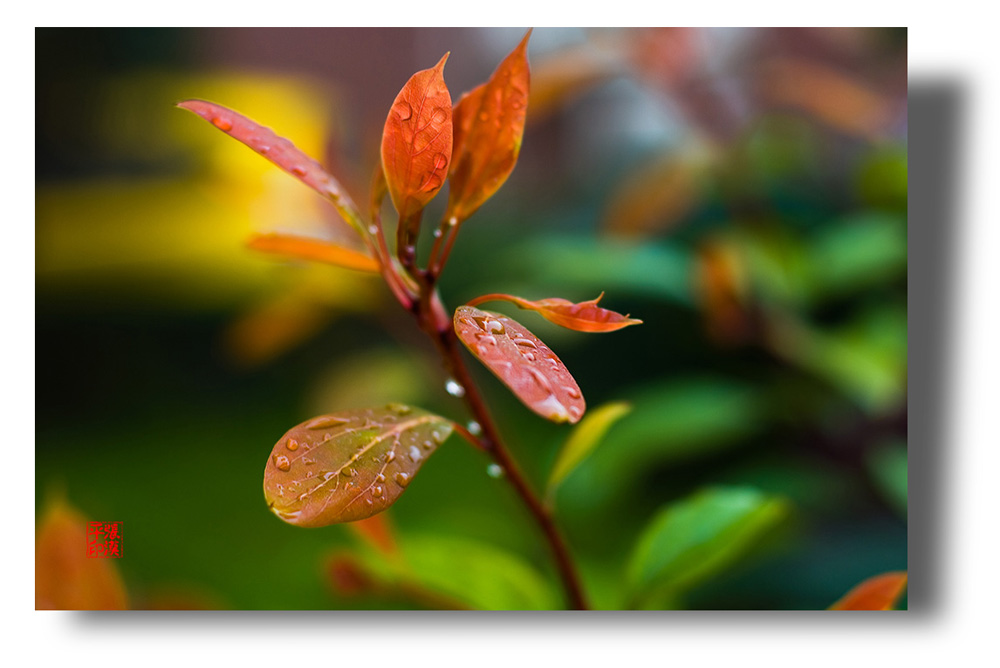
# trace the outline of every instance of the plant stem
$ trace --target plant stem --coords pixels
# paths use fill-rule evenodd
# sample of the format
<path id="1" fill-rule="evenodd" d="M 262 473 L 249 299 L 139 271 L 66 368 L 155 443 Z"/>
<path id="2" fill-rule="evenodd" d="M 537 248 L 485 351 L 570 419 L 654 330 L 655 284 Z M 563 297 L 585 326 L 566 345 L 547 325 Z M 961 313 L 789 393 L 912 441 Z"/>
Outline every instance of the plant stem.
<path id="1" fill-rule="evenodd" d="M 461 355 L 450 319 L 442 322 L 442 315 L 446 316 L 436 290 L 422 290 L 418 320 L 422 329 L 431 337 L 442 356 L 446 367 L 465 391 L 464 399 L 469 411 L 482 428 L 482 434 L 475 437 L 481 447 L 505 471 L 505 476 L 525 504 L 544 535 L 551 551 L 571 608 L 581 610 L 588 609 L 579 577 L 566 544 L 558 530 L 549 511 L 529 485 L 504 443 L 497 427 Z"/>

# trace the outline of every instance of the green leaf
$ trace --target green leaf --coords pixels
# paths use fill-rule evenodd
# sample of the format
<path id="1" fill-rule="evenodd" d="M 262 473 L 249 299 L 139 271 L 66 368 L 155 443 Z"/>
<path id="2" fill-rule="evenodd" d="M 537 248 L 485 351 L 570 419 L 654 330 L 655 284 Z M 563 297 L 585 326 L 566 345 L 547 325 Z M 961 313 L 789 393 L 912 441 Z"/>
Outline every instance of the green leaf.
<path id="1" fill-rule="evenodd" d="M 434 535 L 405 537 L 402 542 L 401 548 L 404 560 L 413 576 L 422 586 L 463 602 L 472 608 L 488 610 L 544 610 L 559 609 L 561 605 L 550 583 L 520 557 L 488 544 L 466 539 Z"/>
<path id="2" fill-rule="evenodd" d="M 653 597 L 673 598 L 739 561 L 764 535 L 784 520 L 789 512 L 788 504 L 780 499 L 768 496 L 752 488 L 731 487 L 706 489 L 667 507 L 657 514 L 639 539 L 628 568 L 628 584 L 633 603 L 640 603 Z"/>
<path id="3" fill-rule="evenodd" d="M 619 420 L 631 411 L 631 406 L 623 402 L 612 402 L 593 410 L 576 426 L 563 446 L 553 467 L 547 486 L 547 495 L 551 500 L 559 483 L 583 461 L 597 446 L 611 427 Z"/>
<path id="4" fill-rule="evenodd" d="M 907 515 L 908 497 L 908 455 L 905 441 L 898 441 L 884 444 L 872 450 L 865 459 L 869 472 L 882 495 L 895 510 L 905 519 Z"/>
<path id="5" fill-rule="evenodd" d="M 423 463 L 452 433 L 452 423 L 444 418 L 401 404 L 390 404 L 382 408 L 352 410 L 316 417 L 289 430 L 274 446 L 265 470 L 264 483 L 265 498 L 273 513 L 288 523 L 305 527 L 316 527 L 365 519 L 391 506 L 403 492 Z"/>

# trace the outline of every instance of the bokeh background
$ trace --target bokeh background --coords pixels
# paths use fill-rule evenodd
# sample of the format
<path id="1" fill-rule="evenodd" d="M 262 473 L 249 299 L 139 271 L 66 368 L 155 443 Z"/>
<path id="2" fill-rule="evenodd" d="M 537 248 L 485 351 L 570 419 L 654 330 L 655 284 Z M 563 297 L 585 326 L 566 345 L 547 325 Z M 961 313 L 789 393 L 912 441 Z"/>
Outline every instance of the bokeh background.
<path id="1" fill-rule="evenodd" d="M 283 230 L 351 242 L 351 233 L 315 193 L 174 104 L 191 96 L 223 103 L 272 128 L 321 161 L 363 202 L 388 107 L 407 77 L 452 52 L 444 75 L 454 97 L 480 83 L 524 35 L 521 29 L 41 29 L 36 31 L 36 511 L 39 521 L 59 498 L 87 519 L 124 522 L 125 558 L 115 561 L 130 607 L 264 609 L 559 606 L 559 590 L 545 547 L 505 482 L 488 475 L 486 459 L 455 438 L 437 452 L 387 517 L 409 565 L 409 577 L 388 576 L 369 538 L 344 526 L 307 530 L 287 526 L 268 512 L 261 490 L 263 468 L 273 443 L 291 426 L 319 413 L 400 400 L 465 421 L 461 403 L 443 392 L 445 377 L 433 352 L 375 277 L 258 256 L 243 245 L 250 233 Z M 772 527 L 646 607 L 824 609 L 866 576 L 906 568 L 907 194 L 906 31 L 887 29 L 538 29 L 531 37 L 532 93 L 520 163 L 501 192 L 465 225 L 441 284 L 445 302 L 452 307 L 487 291 L 584 301 L 606 290 L 603 305 L 645 321 L 615 334 L 584 335 L 508 310 L 553 348 L 578 380 L 590 407 L 626 400 L 632 407 L 558 491 L 556 509 L 595 605 L 608 609 L 634 603 L 624 591 L 636 542 L 657 513 L 718 489 L 763 495 L 783 508 Z M 540 488 L 571 428 L 546 423 L 524 408 L 484 369 L 475 368 L 504 433 L 535 486 Z"/>

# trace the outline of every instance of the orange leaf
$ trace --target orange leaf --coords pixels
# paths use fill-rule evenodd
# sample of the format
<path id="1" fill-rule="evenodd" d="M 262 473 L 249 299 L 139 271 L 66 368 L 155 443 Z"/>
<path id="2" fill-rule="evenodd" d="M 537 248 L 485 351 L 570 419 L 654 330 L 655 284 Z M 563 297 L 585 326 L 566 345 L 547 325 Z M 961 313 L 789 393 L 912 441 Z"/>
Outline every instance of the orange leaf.
<path id="1" fill-rule="evenodd" d="M 563 298 L 549 298 L 535 301 L 531 301 L 505 294 L 490 294 L 479 297 L 469 302 L 471 307 L 485 302 L 501 300 L 511 302 L 523 309 L 536 311 L 551 322 L 572 330 L 595 333 L 614 331 L 628 326 L 642 323 L 642 321 L 596 306 L 604 294 L 603 292 L 596 298 L 585 302 L 573 303 Z"/>
<path id="2" fill-rule="evenodd" d="M 407 220 L 422 210 L 443 185 L 451 158 L 453 141 L 451 97 L 443 79 L 443 68 L 449 54 L 445 54 L 435 67 L 418 72 L 411 77 L 398 94 L 386 119 L 381 146 L 381 159 L 390 196 L 401 220 Z"/>
<path id="3" fill-rule="evenodd" d="M 887 573 L 872 577 L 862 582 L 853 588 L 843 597 L 828 609 L 832 610 L 891 610 L 905 590 L 907 585 L 907 572 Z"/>
<path id="4" fill-rule="evenodd" d="M 36 539 L 35 556 L 35 609 L 66 610 L 120 610 L 128 608 L 125 589 L 113 559 L 87 558 L 86 518 L 64 501 L 53 501 L 41 520 Z"/>
<path id="5" fill-rule="evenodd" d="M 222 131 L 246 145 L 288 173 L 294 176 L 320 194 L 330 199 L 342 217 L 360 233 L 365 234 L 355 206 L 338 181 L 332 176 L 315 160 L 300 150 L 289 140 L 279 136 L 271 130 L 236 112 L 221 105 L 201 100 L 185 100 L 176 105 L 197 114 Z"/>
<path id="6" fill-rule="evenodd" d="M 252 236 L 247 243 L 251 249 L 305 260 L 316 261 L 365 272 L 379 272 L 380 268 L 379 262 L 367 254 L 317 239 L 277 233 Z"/>
<path id="7" fill-rule="evenodd" d="M 384 512 L 361 520 L 348 523 L 347 527 L 355 532 L 360 538 L 374 547 L 384 554 L 393 556 L 398 550 L 394 529 L 387 518 L 388 512 Z"/>
<path id="8" fill-rule="evenodd" d="M 503 185 L 516 164 L 523 137 L 528 99 L 530 74 L 526 51 L 531 29 L 520 43 L 500 64 L 487 82 L 466 94 L 455 108 L 456 139 L 454 148 L 448 208 L 445 217 L 463 221 L 471 215 Z"/>
<path id="9" fill-rule="evenodd" d="M 496 313 L 483 311 L 468 305 L 457 308 L 454 317 L 454 330 L 463 344 L 531 410 L 551 421 L 576 423 L 582 416 L 586 407 L 582 394 L 574 378 L 555 354 L 540 340 L 516 321 Z"/>

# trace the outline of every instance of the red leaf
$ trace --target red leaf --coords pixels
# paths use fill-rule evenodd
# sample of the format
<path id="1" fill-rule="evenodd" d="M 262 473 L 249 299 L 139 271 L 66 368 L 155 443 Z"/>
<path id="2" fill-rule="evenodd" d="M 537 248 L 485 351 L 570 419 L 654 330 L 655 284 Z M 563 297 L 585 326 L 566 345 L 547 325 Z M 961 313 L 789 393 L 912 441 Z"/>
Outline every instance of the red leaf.
<path id="1" fill-rule="evenodd" d="M 379 272 L 380 268 L 379 262 L 368 254 L 317 239 L 276 233 L 261 235 L 254 235 L 247 243 L 250 248 L 261 251 L 305 260 L 316 261 L 365 272 Z"/>
<path id="2" fill-rule="evenodd" d="M 853 588 L 842 598 L 831 606 L 830 610 L 891 610 L 903 593 L 907 585 L 907 572 L 891 572 L 869 578 Z"/>
<path id="3" fill-rule="evenodd" d="M 643 322 L 597 306 L 604 293 L 603 292 L 595 299 L 578 303 L 574 303 L 562 298 L 549 298 L 535 301 L 531 301 L 505 294 L 492 294 L 479 297 L 469 302 L 470 307 L 489 301 L 503 300 L 511 302 L 523 309 L 536 311 L 551 322 L 576 331 L 596 333 L 614 331 L 628 326 L 642 323 Z"/>
<path id="4" fill-rule="evenodd" d="M 294 176 L 323 196 L 330 198 L 344 220 L 353 226 L 363 235 L 364 231 L 354 204 L 336 179 L 324 170 L 318 162 L 301 151 L 290 141 L 277 135 L 271 130 L 236 112 L 221 105 L 201 100 L 186 100 L 176 105 L 200 116 L 222 131 L 246 145 L 288 173 Z"/>
<path id="5" fill-rule="evenodd" d="M 468 306 L 459 306 L 454 315 L 454 329 L 462 343 L 531 410 L 551 421 L 576 423 L 583 415 L 586 405 L 576 381 L 556 355 L 539 339 L 517 322 L 505 316 Z"/>
<path id="6" fill-rule="evenodd" d="M 530 75 L 526 51 L 531 29 L 517 46 L 499 65 L 488 81 L 463 96 L 455 110 L 456 139 L 454 148 L 448 208 L 445 217 L 463 221 L 471 215 L 503 185 L 516 164 L 523 137 L 528 100 Z"/>
<path id="7" fill-rule="evenodd" d="M 451 158 L 453 141 L 451 97 L 443 78 L 443 68 L 449 54 L 445 54 L 435 67 L 415 73 L 398 94 L 386 119 L 381 146 L 381 157 L 390 196 L 401 220 L 409 219 L 421 210 L 433 198 L 444 183 Z"/>

